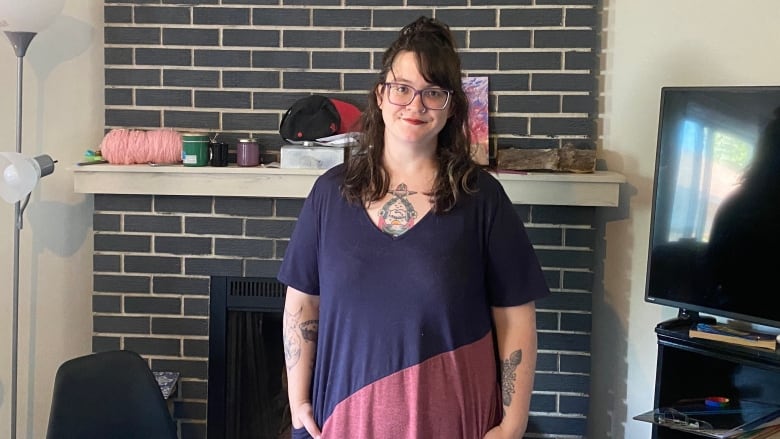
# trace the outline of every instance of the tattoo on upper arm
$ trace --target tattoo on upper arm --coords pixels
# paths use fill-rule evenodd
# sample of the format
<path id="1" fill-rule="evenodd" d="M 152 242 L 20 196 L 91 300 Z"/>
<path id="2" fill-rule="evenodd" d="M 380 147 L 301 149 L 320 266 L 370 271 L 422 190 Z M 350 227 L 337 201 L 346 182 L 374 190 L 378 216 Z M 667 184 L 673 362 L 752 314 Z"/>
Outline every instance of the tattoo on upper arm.
<path id="1" fill-rule="evenodd" d="M 300 322 L 302 311 L 302 306 L 297 312 L 291 313 L 285 310 L 283 316 L 283 342 L 286 366 L 288 370 L 293 368 L 299 361 L 301 354 L 302 346 L 304 342 L 310 342 L 316 344 L 318 336 L 318 320 L 311 320 Z"/>
<path id="2" fill-rule="evenodd" d="M 509 358 L 502 361 L 502 375 L 501 379 L 502 391 L 502 402 L 504 407 L 508 407 L 511 403 L 513 397 L 516 392 L 514 384 L 516 379 L 516 370 L 522 360 L 522 350 L 517 350 L 510 354 Z"/>

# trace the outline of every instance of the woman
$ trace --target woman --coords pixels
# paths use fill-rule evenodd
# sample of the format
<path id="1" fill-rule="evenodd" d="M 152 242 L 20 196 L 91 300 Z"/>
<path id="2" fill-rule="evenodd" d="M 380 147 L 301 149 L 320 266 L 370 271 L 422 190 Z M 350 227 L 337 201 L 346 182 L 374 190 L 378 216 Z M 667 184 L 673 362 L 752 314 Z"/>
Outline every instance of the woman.
<path id="1" fill-rule="evenodd" d="M 384 53 L 382 70 L 364 115 L 360 150 L 345 164 L 330 169 L 318 179 L 304 205 L 277 278 L 288 286 L 284 314 L 284 341 L 294 438 L 403 438 L 492 439 L 521 437 L 526 430 L 536 357 L 535 300 L 549 293 L 524 228 L 499 182 L 472 162 L 467 128 L 468 102 L 461 86 L 460 62 L 449 27 L 436 20 L 423 17 L 401 29 L 398 39 Z"/>

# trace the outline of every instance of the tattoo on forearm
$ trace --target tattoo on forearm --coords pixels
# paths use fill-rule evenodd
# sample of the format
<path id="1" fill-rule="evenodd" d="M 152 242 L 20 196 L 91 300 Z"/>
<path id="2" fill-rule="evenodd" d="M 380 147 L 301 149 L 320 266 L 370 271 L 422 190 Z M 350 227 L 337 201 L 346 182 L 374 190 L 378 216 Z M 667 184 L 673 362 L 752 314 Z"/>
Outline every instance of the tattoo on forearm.
<path id="1" fill-rule="evenodd" d="M 297 312 L 291 313 L 285 310 L 283 314 L 283 343 L 285 358 L 285 363 L 288 370 L 292 369 L 296 365 L 300 358 L 301 352 L 301 338 L 297 330 L 299 320 L 302 312 L 302 307 Z"/>
<path id="2" fill-rule="evenodd" d="M 318 328 L 319 320 L 310 320 L 300 324 L 299 327 L 304 341 L 313 343 L 316 345 L 318 337 Z M 309 366 L 312 371 L 314 368 L 315 360 L 313 356 L 312 357 Z"/>
<path id="3" fill-rule="evenodd" d="M 318 320 L 311 320 L 300 322 L 300 318 L 302 313 L 302 308 L 294 313 L 290 313 L 285 310 L 283 317 L 283 342 L 286 366 L 288 370 L 294 367 L 298 362 L 301 356 L 302 344 L 306 342 L 316 343 L 318 336 Z"/>
<path id="4" fill-rule="evenodd" d="M 318 320 L 308 320 L 310 321 L 301 322 L 299 326 L 302 336 L 305 341 L 316 343 L 318 335 Z"/>
<path id="5" fill-rule="evenodd" d="M 516 370 L 522 360 L 522 350 L 517 350 L 510 354 L 509 358 L 502 361 L 502 375 L 501 379 L 502 387 L 502 402 L 504 407 L 510 406 L 513 397 L 516 392 L 514 384 L 516 380 Z"/>

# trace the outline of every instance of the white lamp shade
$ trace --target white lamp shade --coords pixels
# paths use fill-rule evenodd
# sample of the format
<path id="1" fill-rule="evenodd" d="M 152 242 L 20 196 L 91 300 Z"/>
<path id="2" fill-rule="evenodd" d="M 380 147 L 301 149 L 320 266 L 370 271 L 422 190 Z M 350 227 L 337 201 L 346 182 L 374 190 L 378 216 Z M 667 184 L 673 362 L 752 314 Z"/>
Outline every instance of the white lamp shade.
<path id="1" fill-rule="evenodd" d="M 48 27 L 61 12 L 64 4 L 64 0 L 0 0 L 0 31 L 23 32 L 28 32 L 37 33 Z"/>
<path id="2" fill-rule="evenodd" d="M 42 176 L 41 166 L 38 159 L 28 157 L 16 152 L 0 152 L 0 195 L 7 203 L 14 203 L 21 200 L 29 194 L 35 187 L 38 181 Z"/>

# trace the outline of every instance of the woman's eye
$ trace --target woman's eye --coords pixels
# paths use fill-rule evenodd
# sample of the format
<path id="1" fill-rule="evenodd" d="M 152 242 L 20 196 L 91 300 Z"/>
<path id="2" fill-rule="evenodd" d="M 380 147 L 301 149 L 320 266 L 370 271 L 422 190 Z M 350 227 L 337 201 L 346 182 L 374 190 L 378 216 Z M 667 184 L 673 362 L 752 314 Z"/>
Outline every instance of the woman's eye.
<path id="1" fill-rule="evenodd" d="M 403 94 L 407 93 L 409 91 L 408 87 L 400 85 L 396 85 L 394 88 L 394 90 L 396 93 Z"/>

